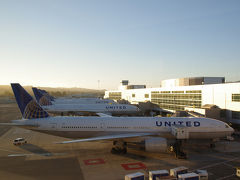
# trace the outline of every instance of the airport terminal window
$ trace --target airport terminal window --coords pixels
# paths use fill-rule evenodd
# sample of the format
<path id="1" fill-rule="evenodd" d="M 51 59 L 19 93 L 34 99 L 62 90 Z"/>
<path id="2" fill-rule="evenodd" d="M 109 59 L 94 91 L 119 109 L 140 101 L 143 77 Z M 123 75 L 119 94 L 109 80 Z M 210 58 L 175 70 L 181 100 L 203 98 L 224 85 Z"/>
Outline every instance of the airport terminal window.
<path id="1" fill-rule="evenodd" d="M 160 108 L 172 110 L 184 110 L 184 107 L 193 107 L 200 108 L 202 103 L 202 97 L 201 90 L 196 90 L 192 91 L 187 91 L 185 94 L 184 91 L 172 91 L 172 93 L 169 91 L 160 91 L 158 94 L 157 91 L 152 91 L 151 94 L 151 99 L 152 103 L 158 104 Z"/>
<path id="2" fill-rule="evenodd" d="M 172 93 L 184 93 L 184 91 L 172 91 Z"/>
<path id="3" fill-rule="evenodd" d="M 232 101 L 235 102 L 240 102 L 240 94 L 232 94 Z"/>
<path id="4" fill-rule="evenodd" d="M 162 91 L 159 93 L 170 93 L 170 91 Z"/>
<path id="5" fill-rule="evenodd" d="M 118 100 L 122 99 L 122 95 L 121 92 L 109 92 L 109 99 Z"/>
<path id="6" fill-rule="evenodd" d="M 191 91 L 186 91 L 186 93 L 201 93 L 201 90 L 193 90 Z"/>

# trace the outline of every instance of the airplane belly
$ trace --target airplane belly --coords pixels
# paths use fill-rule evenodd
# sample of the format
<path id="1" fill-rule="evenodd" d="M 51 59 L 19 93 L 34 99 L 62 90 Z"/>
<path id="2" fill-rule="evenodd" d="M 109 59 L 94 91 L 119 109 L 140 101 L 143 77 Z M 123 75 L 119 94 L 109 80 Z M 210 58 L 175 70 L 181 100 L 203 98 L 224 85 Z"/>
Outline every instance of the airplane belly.
<path id="1" fill-rule="evenodd" d="M 36 131 L 44 133 L 62 137 L 76 139 L 87 138 L 103 136 L 108 136 L 122 134 L 126 134 L 135 133 L 137 132 L 127 131 L 84 131 L 70 131 L 72 130 L 67 131 L 47 130 L 38 130 L 34 129 L 34 131 Z M 189 139 L 209 139 L 222 138 L 232 134 L 231 133 L 231 132 L 222 131 L 220 132 L 189 132 Z M 160 137 L 168 139 L 174 139 L 177 137 L 173 136 L 170 132 L 158 132 L 153 136 L 158 137 Z"/>
<path id="2" fill-rule="evenodd" d="M 39 132 L 48 134 L 62 137 L 75 139 L 82 138 L 86 138 L 100 136 L 106 135 L 106 132 L 102 131 L 95 132 L 91 131 L 58 131 L 54 130 L 56 131 L 50 130 L 36 130 Z"/>
<path id="3" fill-rule="evenodd" d="M 189 139 L 210 139 L 219 138 L 223 138 L 227 136 L 230 136 L 231 134 L 231 132 L 226 132 L 220 131 L 222 132 L 190 132 L 189 135 Z"/>
<path id="4" fill-rule="evenodd" d="M 48 130 L 40 130 L 35 129 L 34 131 L 38 131 L 39 132 L 48 134 L 62 137 L 76 139 L 87 138 L 103 136 L 108 136 L 122 134 L 128 134 L 135 133 L 137 132 L 129 131 L 66 131 Z M 161 137 L 169 139 L 173 139 L 174 137 L 171 133 L 167 132 L 159 132 L 154 135 L 154 136 L 159 137 Z M 149 135 L 148 137 L 150 137 Z"/>

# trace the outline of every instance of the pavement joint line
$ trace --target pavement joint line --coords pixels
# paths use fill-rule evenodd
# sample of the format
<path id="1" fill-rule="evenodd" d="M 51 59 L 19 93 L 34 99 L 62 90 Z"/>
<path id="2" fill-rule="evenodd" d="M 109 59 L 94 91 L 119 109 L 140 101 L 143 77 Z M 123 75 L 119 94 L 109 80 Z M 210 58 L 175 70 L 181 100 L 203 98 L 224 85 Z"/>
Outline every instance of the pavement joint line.
<path id="1" fill-rule="evenodd" d="M 231 174 L 231 175 L 223 177 L 216 179 L 217 180 L 221 180 L 229 178 L 233 176 L 235 176 L 235 174 Z"/>
<path id="2" fill-rule="evenodd" d="M 216 166 L 222 164 L 233 161 L 240 159 L 240 157 L 236 157 L 238 158 L 235 158 L 221 162 L 212 164 L 202 167 L 192 170 L 193 171 L 197 170 L 198 169 L 205 169 Z"/>
<path id="3" fill-rule="evenodd" d="M 236 167 L 231 165 L 227 163 L 222 163 L 225 165 L 231 167 L 235 169 Z"/>

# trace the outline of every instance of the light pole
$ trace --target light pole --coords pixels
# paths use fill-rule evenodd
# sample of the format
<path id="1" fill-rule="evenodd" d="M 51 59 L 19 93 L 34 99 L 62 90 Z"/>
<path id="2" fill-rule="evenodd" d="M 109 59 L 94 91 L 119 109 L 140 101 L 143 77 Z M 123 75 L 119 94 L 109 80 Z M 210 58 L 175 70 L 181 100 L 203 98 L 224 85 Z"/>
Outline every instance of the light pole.
<path id="1" fill-rule="evenodd" d="M 100 80 L 98 80 L 98 89 L 100 89 Z"/>

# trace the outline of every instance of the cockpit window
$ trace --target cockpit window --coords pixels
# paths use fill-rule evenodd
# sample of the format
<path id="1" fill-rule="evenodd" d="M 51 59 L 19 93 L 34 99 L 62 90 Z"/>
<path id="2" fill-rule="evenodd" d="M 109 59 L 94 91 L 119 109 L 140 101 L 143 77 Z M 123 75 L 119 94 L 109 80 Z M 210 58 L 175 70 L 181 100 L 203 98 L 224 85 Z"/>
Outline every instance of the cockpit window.
<path id="1" fill-rule="evenodd" d="M 225 128 L 230 128 L 230 126 L 226 124 L 225 123 Z"/>

